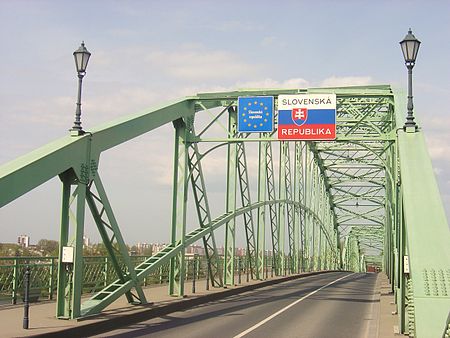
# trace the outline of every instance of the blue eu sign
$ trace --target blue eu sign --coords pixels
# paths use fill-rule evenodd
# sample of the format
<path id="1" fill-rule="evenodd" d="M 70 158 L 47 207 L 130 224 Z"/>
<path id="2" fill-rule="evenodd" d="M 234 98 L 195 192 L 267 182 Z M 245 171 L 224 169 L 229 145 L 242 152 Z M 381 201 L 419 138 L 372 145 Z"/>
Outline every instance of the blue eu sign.
<path id="1" fill-rule="evenodd" d="M 270 96 L 256 96 L 252 97 L 238 97 L 238 132 L 272 132 L 274 128 L 273 116 L 274 106 L 274 97 Z"/>

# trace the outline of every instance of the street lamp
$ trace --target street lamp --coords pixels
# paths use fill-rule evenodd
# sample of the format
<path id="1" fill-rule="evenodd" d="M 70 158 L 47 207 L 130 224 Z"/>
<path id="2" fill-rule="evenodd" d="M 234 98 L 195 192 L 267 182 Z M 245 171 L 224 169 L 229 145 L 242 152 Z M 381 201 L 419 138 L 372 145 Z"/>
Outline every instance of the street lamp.
<path id="1" fill-rule="evenodd" d="M 78 49 L 73 53 L 74 57 L 79 80 L 78 83 L 78 96 L 76 106 L 75 121 L 73 126 L 71 130 L 71 136 L 78 136 L 84 134 L 81 125 L 81 100 L 82 84 L 82 80 L 86 72 L 87 65 L 90 57 L 91 53 L 87 50 L 83 41 Z"/>
<path id="2" fill-rule="evenodd" d="M 419 126 L 414 122 L 413 109 L 412 82 L 412 70 L 415 64 L 419 48 L 421 42 L 413 35 L 411 29 L 409 29 L 408 33 L 405 37 L 400 43 L 401 48 L 404 56 L 405 64 L 408 70 L 408 93 L 407 114 L 406 121 L 404 125 L 404 130 L 417 131 Z"/>

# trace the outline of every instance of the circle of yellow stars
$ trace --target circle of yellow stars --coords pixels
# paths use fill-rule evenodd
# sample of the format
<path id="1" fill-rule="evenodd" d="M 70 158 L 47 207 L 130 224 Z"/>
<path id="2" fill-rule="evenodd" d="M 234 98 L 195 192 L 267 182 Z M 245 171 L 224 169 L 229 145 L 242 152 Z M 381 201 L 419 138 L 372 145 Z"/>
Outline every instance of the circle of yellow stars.
<path id="1" fill-rule="evenodd" d="M 269 112 L 265 112 L 266 118 L 264 118 L 264 122 L 266 122 L 268 121 L 267 117 L 270 115 Z M 258 124 L 256 123 L 254 124 L 253 125 L 253 127 L 256 128 L 258 127 Z M 243 119 L 243 122 L 246 123 L 249 121 L 247 119 Z M 253 104 L 257 105 L 259 103 L 256 101 L 254 101 Z M 248 106 L 252 106 L 252 103 L 253 102 L 249 102 L 248 105 Z M 250 127 L 252 126 L 252 124 L 250 123 L 248 123 L 247 126 Z M 243 107 L 244 111 L 247 111 L 247 107 Z M 263 123 L 259 123 L 259 126 L 263 127 Z M 260 105 L 261 107 L 265 105 L 261 102 Z M 264 110 L 268 110 L 268 107 L 264 107 Z M 242 113 L 242 116 L 245 117 L 245 113 Z"/>

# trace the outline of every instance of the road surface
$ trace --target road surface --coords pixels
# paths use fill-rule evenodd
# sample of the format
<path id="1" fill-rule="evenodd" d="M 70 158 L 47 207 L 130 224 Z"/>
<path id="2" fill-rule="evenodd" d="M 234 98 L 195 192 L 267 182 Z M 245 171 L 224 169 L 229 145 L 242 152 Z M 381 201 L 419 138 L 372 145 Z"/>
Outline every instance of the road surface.
<path id="1" fill-rule="evenodd" d="M 166 316 L 131 325 L 123 328 L 99 335 L 99 337 L 165 337 L 169 338 L 210 337 L 250 338 L 255 337 L 306 337 L 310 338 L 331 337 L 355 338 L 377 337 L 378 315 L 378 302 L 376 286 L 376 274 L 361 274 L 345 272 L 332 272 L 298 279 L 266 287 L 195 307 L 185 311 L 175 312 Z"/>

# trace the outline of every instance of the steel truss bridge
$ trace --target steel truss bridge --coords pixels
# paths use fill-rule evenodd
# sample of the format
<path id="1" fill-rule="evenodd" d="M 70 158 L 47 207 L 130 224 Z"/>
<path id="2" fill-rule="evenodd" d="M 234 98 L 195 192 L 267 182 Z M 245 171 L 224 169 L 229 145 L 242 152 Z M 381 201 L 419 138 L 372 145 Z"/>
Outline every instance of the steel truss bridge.
<path id="1" fill-rule="evenodd" d="M 54 177 L 58 175 L 63 185 L 60 230 L 60 259 L 65 245 L 74 247 L 74 263 L 69 265 L 59 260 L 57 296 L 57 316 L 61 318 L 77 318 L 96 314 L 123 295 L 132 303 L 147 303 L 141 284 L 143 279 L 164 264 L 170 263 L 169 294 L 183 296 L 186 264 L 185 247 L 201 240 L 205 248 L 210 281 L 217 287 L 234 284 L 236 238 L 244 238 L 253 278 L 262 280 L 267 250 L 271 250 L 276 273 L 342 269 L 363 272 L 369 266 L 375 266 L 385 271 L 391 280 L 398 311 L 401 332 L 421 337 L 442 335 L 450 308 L 450 235 L 444 210 L 422 132 L 403 129 L 405 100 L 386 85 L 364 87 L 266 90 L 247 90 L 231 92 L 198 94 L 133 116 L 122 118 L 78 136 L 68 136 L 51 143 L 0 167 L 0 207 L 7 204 Z M 172 124 L 174 132 L 172 221 L 170 225 L 170 245 L 135 267 L 132 263 L 122 234 L 123 228 L 116 219 L 98 168 L 101 153 L 166 124 Z M 236 129 L 237 113 L 236 105 L 239 96 L 274 96 L 276 107 L 278 94 L 335 93 L 337 97 L 337 137 L 335 141 L 279 141 L 274 133 L 238 133 Z M 86 205 L 92 215 L 117 275 L 118 279 L 83 303 L 81 299 L 83 271 L 82 249 Z M 213 215 L 210 210 L 205 173 L 202 167 L 217 149 L 226 149 L 223 167 L 226 172 L 225 206 L 223 214 Z M 198 221 L 194 226 L 188 220 L 188 196 L 192 196 Z M 223 264 L 219 264 L 217 231 L 225 232 Z"/>

